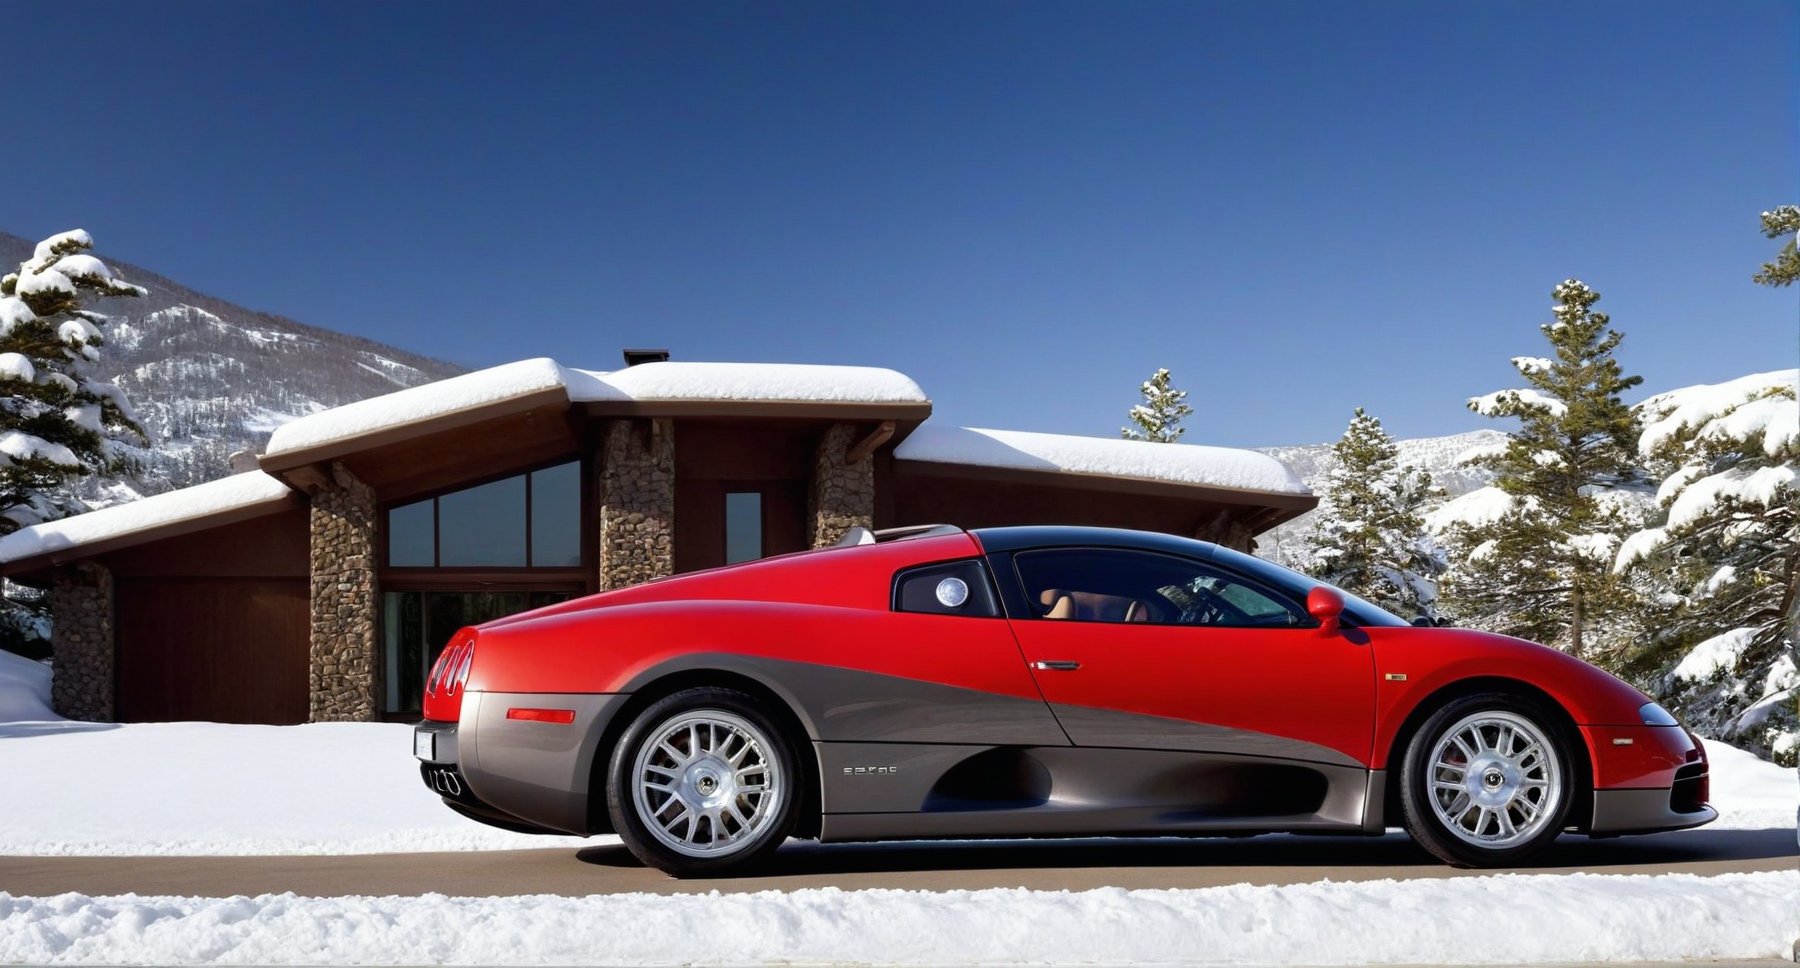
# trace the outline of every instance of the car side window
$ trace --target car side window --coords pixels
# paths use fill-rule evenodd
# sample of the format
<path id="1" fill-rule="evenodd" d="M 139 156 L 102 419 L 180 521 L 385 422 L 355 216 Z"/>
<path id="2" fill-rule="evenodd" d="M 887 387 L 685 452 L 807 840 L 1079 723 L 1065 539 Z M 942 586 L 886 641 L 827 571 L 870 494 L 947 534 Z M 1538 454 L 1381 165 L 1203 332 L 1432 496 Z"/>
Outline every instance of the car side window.
<path id="1" fill-rule="evenodd" d="M 1012 558 L 1036 619 L 1114 623 L 1135 623 L 1243 628 L 1281 628 L 1308 626 L 1314 623 L 1297 605 L 1251 581 L 1197 561 L 1168 555 L 1113 549 L 1059 549 L 1018 553 Z"/>
<path id="2" fill-rule="evenodd" d="M 893 611 L 994 618 L 1001 614 L 997 597 L 983 565 L 976 559 L 913 567 L 902 571 L 894 577 Z"/>

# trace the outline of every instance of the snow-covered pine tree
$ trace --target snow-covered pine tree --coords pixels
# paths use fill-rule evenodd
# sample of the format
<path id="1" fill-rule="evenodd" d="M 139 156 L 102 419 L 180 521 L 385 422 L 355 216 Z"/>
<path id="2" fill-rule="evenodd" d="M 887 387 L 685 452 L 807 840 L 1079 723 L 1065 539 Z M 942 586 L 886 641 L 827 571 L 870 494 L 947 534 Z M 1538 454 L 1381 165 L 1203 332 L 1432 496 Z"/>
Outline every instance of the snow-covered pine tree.
<path id="1" fill-rule="evenodd" d="M 1179 426 L 1181 419 L 1193 413 L 1193 408 L 1184 402 L 1188 391 L 1176 389 L 1172 386 L 1170 372 L 1167 368 L 1160 368 L 1140 386 L 1144 402 L 1131 408 L 1127 416 L 1135 426 L 1120 429 L 1124 439 L 1154 442 L 1176 442 L 1186 429 Z"/>
<path id="2" fill-rule="evenodd" d="M 105 316 L 85 308 L 84 301 L 92 297 L 145 295 L 145 290 L 115 277 L 102 261 L 86 253 L 94 244 L 86 231 L 76 230 L 55 235 L 36 245 L 33 256 L 0 280 L 0 534 L 85 509 L 65 485 L 75 477 L 118 466 L 113 441 L 145 436 L 120 389 L 91 375 L 89 366 L 97 358 Z M 10 598 L 0 605 L 0 644 L 20 645 L 32 636 L 42 604 Z"/>
<path id="3" fill-rule="evenodd" d="M 1638 521 L 1614 490 L 1637 484 L 1641 476 L 1635 457 L 1639 421 L 1619 395 L 1642 382 L 1641 377 L 1624 375 L 1614 354 L 1623 337 L 1594 307 L 1600 294 L 1574 278 L 1553 288 L 1554 320 L 1539 327 L 1555 353 L 1554 358 L 1516 357 L 1511 362 L 1529 385 L 1469 399 L 1469 408 L 1486 416 L 1520 420 L 1504 449 L 1471 460 L 1496 472 L 1494 499 L 1482 520 L 1451 525 L 1447 531 L 1457 547 L 1445 584 L 1446 600 L 1458 622 L 1558 645 L 1579 656 L 1589 649 L 1589 631 L 1626 611 L 1632 598 L 1613 577 L 1610 566 L 1620 537 Z"/>
<path id="4" fill-rule="evenodd" d="M 1654 604 L 1648 632 L 1638 638 L 1626 669 L 1655 682 L 1655 692 L 1694 730 L 1750 748 L 1791 767 L 1800 761 L 1800 720 L 1793 705 L 1800 679 L 1796 666 L 1796 629 L 1800 614 L 1800 371 L 1788 370 L 1664 393 L 1639 406 L 1646 424 L 1639 446 L 1651 470 L 1664 478 L 1657 495 L 1663 521 L 1630 536 L 1619 549 L 1615 569 L 1645 582 Z"/>
<path id="5" fill-rule="evenodd" d="M 1322 488 L 1324 494 L 1315 525 L 1309 535 L 1313 576 L 1355 593 L 1405 617 L 1436 619 L 1437 579 L 1445 567 L 1442 551 L 1425 531 L 1421 514 L 1436 492 L 1428 472 L 1398 463 L 1398 446 L 1376 418 L 1357 408 L 1343 436 L 1335 443 Z"/>
<path id="6" fill-rule="evenodd" d="M 1800 239 L 1800 206 L 1786 205 L 1761 213 L 1762 230 L 1767 238 L 1774 239 L 1786 237 L 1786 241 L 1773 262 L 1763 264 L 1761 270 L 1752 277 L 1754 282 L 1772 286 L 1785 286 L 1800 280 L 1800 251 L 1796 248 Z"/>

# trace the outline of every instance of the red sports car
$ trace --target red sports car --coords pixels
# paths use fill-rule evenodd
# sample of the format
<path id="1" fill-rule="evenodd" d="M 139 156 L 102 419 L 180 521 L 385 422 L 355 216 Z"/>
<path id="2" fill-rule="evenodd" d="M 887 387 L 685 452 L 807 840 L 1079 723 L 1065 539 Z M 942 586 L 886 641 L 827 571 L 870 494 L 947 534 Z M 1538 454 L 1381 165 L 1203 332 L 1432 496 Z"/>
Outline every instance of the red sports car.
<path id="1" fill-rule="evenodd" d="M 430 674 L 414 745 L 426 783 L 466 816 L 518 831 L 617 834 L 646 863 L 678 876 L 744 870 L 792 836 L 838 841 L 914 838 L 1317 832 L 1379 833 L 1396 825 L 1452 865 L 1515 864 L 1568 830 L 1596 836 L 1691 827 L 1713 820 L 1703 748 L 1669 713 L 1623 681 L 1547 646 L 1472 630 L 1420 627 L 1288 569 L 1208 543 L 1151 533 L 1054 526 L 976 530 L 936 527 L 873 534 L 857 529 L 843 546 L 693 573 L 561 604 L 458 632 Z"/>

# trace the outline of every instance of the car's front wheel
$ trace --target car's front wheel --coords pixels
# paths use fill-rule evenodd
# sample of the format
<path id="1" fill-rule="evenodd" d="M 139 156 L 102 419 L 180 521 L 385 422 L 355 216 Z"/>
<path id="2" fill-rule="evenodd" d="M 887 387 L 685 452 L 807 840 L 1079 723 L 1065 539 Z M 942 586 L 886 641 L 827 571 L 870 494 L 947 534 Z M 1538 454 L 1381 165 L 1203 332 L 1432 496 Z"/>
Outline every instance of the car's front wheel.
<path id="1" fill-rule="evenodd" d="M 1406 752 L 1401 775 L 1402 806 L 1407 829 L 1416 841 L 1444 861 L 1462 867 L 1493 867 L 1519 863 L 1547 848 L 1562 830 L 1576 790 L 1571 755 L 1554 717 L 1538 703 L 1510 694 L 1492 693 L 1460 698 L 1434 713 L 1417 731 Z"/>
<path id="2" fill-rule="evenodd" d="M 677 877 L 726 874 L 744 869 L 776 850 L 794 826 L 800 772 L 793 748 L 779 727 L 750 695 L 726 688 L 703 687 L 683 690 L 652 703 L 633 720 L 613 752 L 609 771 L 608 804 L 614 827 L 632 853 L 647 864 Z"/>

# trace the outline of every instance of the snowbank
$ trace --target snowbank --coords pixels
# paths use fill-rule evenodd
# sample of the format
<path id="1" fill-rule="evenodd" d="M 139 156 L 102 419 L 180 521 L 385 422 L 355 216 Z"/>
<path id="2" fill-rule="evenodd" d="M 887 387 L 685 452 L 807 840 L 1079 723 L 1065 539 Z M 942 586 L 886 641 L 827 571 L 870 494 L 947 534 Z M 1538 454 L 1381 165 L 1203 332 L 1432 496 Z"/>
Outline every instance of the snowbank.
<path id="1" fill-rule="evenodd" d="M 50 668 L 48 664 L 32 660 L 4 651 L 0 651 L 0 724 L 22 721 L 57 721 L 61 719 L 51 709 L 49 704 Z"/>
<path id="2" fill-rule="evenodd" d="M 508 898 L 389 897 L 305 898 L 290 894 L 216 899 L 173 897 L 0 897 L 0 962 L 42 964 L 696 964 L 840 963 L 859 964 L 1181 963 L 1186 964 L 1452 964 L 1784 958 L 1792 939 L 1800 872 L 1769 872 L 1718 876 L 1511 876 L 1174 890 L 1029 891 L 1022 889 L 941 892 L 819 889 L 741 894 L 543 896 Z"/>
<path id="3" fill-rule="evenodd" d="M 238 474 L 210 482 L 18 530 L 0 539 L 0 561 L 11 561 L 230 511 L 287 501 L 293 491 L 280 480 L 258 471 Z"/>
<path id="4" fill-rule="evenodd" d="M 515 362 L 417 386 L 298 418 L 274 430 L 265 453 L 278 455 L 362 436 L 559 388 L 573 402 L 642 401 L 757 401 L 761 402 L 924 403 L 929 401 L 917 383 L 895 370 L 871 367 L 786 364 L 654 362 L 610 372 L 566 368 L 549 357 Z"/>
<path id="5" fill-rule="evenodd" d="M 55 722 L 0 725 L 0 855 L 212 855 L 345 854 L 555 847 L 604 841 L 511 834 L 454 814 L 422 784 L 411 750 L 410 727 L 403 724 L 333 723 L 285 727 L 191 723 L 109 725 Z M 0 670 L 0 704 L 5 694 L 11 664 Z"/>
<path id="6" fill-rule="evenodd" d="M 896 459 L 1022 470 L 1054 471 L 1289 494 L 1311 494 L 1307 486 L 1276 458 L 1258 452 L 1216 447 L 973 428 L 935 427 L 928 424 L 915 430 L 895 451 Z"/>

